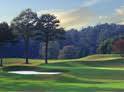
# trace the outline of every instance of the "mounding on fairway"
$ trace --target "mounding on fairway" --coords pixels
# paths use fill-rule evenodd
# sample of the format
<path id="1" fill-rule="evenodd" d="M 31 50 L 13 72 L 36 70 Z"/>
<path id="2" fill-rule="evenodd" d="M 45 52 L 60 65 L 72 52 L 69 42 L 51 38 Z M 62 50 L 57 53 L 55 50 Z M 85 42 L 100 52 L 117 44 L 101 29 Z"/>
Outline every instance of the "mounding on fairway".
<path id="1" fill-rule="evenodd" d="M 121 54 L 99 54 L 95 55 L 91 55 L 81 59 L 84 61 L 84 60 L 87 61 L 103 61 L 116 60 L 121 59 L 123 58 L 119 55 Z"/>
<path id="2" fill-rule="evenodd" d="M 20 60 L 18 59 L 14 59 L 10 61 L 8 60 L 10 59 L 6 59 L 6 62 L 9 62 L 9 65 L 5 64 L 5 66 L 2 71 L 2 68 L 1 67 L 0 76 L 0 91 L 5 92 L 12 91 L 19 92 L 17 91 L 32 92 L 124 92 L 124 66 L 124 62 L 123 58 L 118 55 L 113 55 L 106 54 L 108 55 L 99 55 L 89 56 L 84 58 L 71 60 L 57 60 L 51 61 L 53 60 L 48 61 L 50 62 L 49 64 L 45 64 L 41 62 L 40 64 L 36 65 L 36 62 L 39 62 L 39 60 L 31 60 L 31 66 L 27 66 L 22 64 L 20 64 L 20 68 L 18 67 L 13 64 Z M 46 72 L 51 71 L 62 71 L 62 74 L 56 75 L 20 75 L 8 73 L 9 70 L 20 70 L 21 67 L 21 71 L 23 70 L 27 70 L 31 69 L 34 71 L 42 72 L 42 71 Z M 106 58 L 108 57 L 109 59 L 103 60 L 101 60 L 103 57 Z M 114 58 L 114 59 L 109 60 L 111 59 L 110 58 Z M 27 69 L 26 67 L 31 67 Z M 94 59 L 97 59 L 95 62 Z M 113 57 L 116 57 L 116 60 L 115 58 Z M 91 60 L 92 57 L 93 60 Z M 34 64 L 35 66 L 32 65 Z M 99 62 L 98 60 L 99 58 Z"/>

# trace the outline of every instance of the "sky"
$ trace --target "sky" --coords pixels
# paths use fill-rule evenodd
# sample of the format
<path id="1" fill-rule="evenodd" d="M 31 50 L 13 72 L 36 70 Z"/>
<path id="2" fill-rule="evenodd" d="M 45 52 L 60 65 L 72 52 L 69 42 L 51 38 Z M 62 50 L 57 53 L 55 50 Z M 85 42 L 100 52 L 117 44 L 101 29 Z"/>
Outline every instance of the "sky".
<path id="1" fill-rule="evenodd" d="M 23 10 L 30 8 L 40 16 L 41 14 L 48 13 L 54 14 L 61 22 L 60 25 L 66 29 L 75 28 L 79 29 L 83 27 L 92 26 L 99 24 L 106 23 L 111 23 L 124 24 L 124 0 L 1 0 L 0 3 L 0 22 L 7 21 L 5 22 L 11 23 L 12 19 L 15 17 Z"/>

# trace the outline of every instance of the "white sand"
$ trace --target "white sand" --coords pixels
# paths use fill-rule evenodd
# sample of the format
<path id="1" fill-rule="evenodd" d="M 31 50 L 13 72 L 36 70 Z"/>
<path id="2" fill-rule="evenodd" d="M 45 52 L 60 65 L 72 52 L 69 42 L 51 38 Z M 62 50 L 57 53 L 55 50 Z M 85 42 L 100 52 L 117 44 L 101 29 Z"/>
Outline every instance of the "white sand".
<path id="1" fill-rule="evenodd" d="M 18 74 L 27 75 L 39 75 L 39 74 L 52 75 L 61 74 L 61 72 L 42 72 L 30 71 L 9 71 L 8 73 Z"/>

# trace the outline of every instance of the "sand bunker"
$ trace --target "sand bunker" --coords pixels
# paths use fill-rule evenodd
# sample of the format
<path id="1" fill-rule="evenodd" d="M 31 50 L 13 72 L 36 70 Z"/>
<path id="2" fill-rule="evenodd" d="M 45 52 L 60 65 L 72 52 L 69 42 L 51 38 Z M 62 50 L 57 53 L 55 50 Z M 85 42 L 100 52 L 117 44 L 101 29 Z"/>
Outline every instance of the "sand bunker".
<path id="1" fill-rule="evenodd" d="M 47 75 L 54 75 L 61 74 L 61 72 L 43 72 L 31 71 L 9 71 L 8 73 L 18 74 L 27 75 L 38 75 L 42 74 Z"/>

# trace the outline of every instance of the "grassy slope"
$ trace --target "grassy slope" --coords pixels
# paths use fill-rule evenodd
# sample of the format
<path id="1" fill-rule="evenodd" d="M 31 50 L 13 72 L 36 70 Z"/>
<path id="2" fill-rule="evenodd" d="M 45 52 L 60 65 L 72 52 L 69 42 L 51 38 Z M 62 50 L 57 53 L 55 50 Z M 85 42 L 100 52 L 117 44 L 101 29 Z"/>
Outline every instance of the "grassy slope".
<path id="1" fill-rule="evenodd" d="M 122 59 L 122 57 L 118 54 L 101 54 L 97 55 L 94 55 L 88 56 L 84 58 L 82 58 L 82 60 L 91 61 L 104 61 L 113 60 Z"/>
<path id="2" fill-rule="evenodd" d="M 28 92 L 32 91 L 33 92 L 124 92 L 124 70 L 123 65 L 124 67 L 123 59 L 117 55 L 113 54 L 115 55 L 98 55 L 88 56 L 88 57 L 75 60 L 50 60 L 51 63 L 47 65 L 43 64 L 43 61 L 39 60 L 31 60 L 31 64 L 27 66 L 24 64 L 23 63 L 23 59 L 7 59 L 5 60 L 6 66 L 10 65 L 19 64 L 15 66 L 17 69 L 17 66 L 22 68 L 23 68 L 24 70 L 29 68 L 26 67 L 30 67 L 29 69 L 35 70 L 40 71 L 61 71 L 64 73 L 60 75 L 23 75 L 9 74 L 5 72 L 1 71 L 0 78 L 0 91 L 3 92 L 9 91 L 16 92 L 20 90 L 23 91 Z"/>

